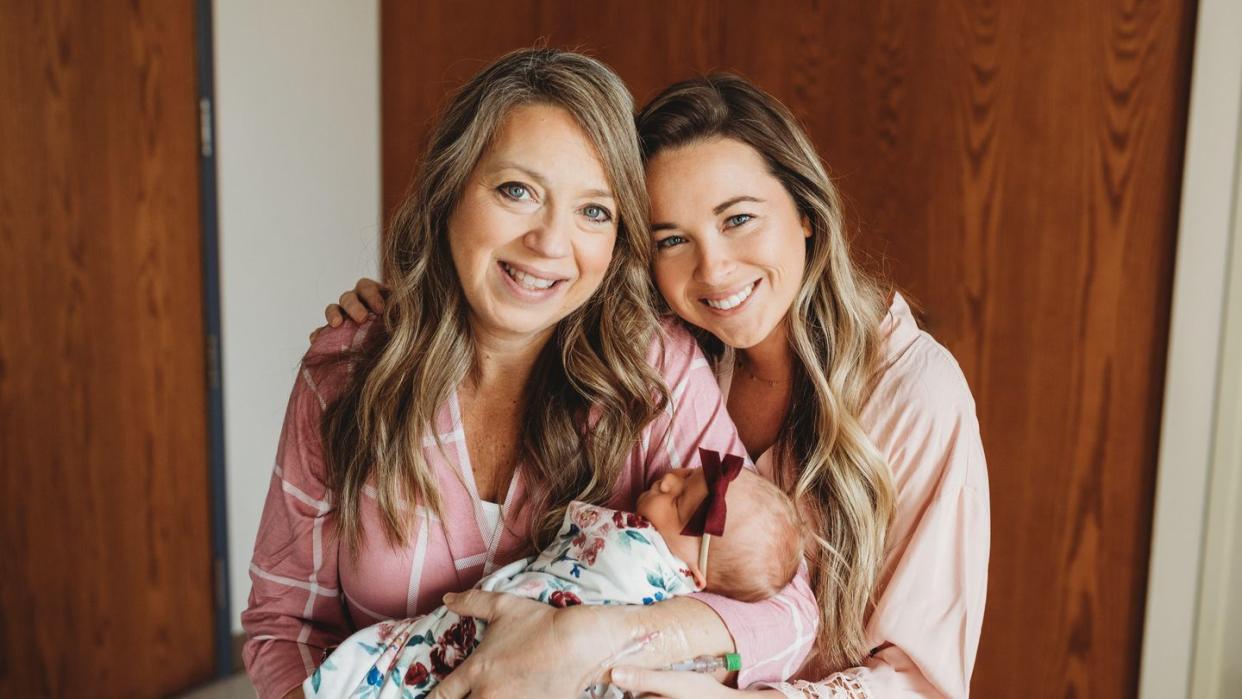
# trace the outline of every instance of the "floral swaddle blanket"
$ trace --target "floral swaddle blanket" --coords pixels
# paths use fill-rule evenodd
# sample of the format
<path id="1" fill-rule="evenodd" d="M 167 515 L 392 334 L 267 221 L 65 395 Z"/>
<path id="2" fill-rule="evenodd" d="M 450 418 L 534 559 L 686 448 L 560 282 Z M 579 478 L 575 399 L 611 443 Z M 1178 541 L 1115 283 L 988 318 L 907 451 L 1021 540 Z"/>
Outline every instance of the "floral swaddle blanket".
<path id="1" fill-rule="evenodd" d="M 477 589 L 510 593 L 560 607 L 582 604 L 650 604 L 674 596 L 695 592 L 694 581 L 684 563 L 670 552 L 661 536 L 639 515 L 573 501 L 554 542 L 536 557 L 512 562 L 479 581 Z M 307 697 L 423 698 L 479 645 L 487 624 L 472 618 L 462 618 L 442 606 L 422 617 L 384 622 L 362 629 L 345 640 L 302 685 Z"/>

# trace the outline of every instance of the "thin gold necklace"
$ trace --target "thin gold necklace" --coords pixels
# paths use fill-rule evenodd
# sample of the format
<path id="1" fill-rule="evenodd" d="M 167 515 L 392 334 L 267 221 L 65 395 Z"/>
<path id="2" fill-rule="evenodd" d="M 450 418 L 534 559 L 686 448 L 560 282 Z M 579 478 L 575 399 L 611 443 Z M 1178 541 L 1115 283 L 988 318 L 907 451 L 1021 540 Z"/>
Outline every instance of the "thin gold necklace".
<path id="1" fill-rule="evenodd" d="M 773 380 L 767 379 L 757 376 L 743 358 L 739 352 L 737 359 L 737 363 L 751 379 L 766 385 L 770 388 L 776 388 L 781 385 L 790 383 L 793 377 L 781 380 Z"/>

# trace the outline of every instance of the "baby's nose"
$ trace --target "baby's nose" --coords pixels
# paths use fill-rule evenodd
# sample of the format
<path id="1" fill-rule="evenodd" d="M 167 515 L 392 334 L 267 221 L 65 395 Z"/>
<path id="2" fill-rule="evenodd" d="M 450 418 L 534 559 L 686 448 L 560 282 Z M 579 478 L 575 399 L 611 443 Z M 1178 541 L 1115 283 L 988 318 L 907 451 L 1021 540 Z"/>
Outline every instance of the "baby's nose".
<path id="1" fill-rule="evenodd" d="M 673 492 L 681 486 L 681 478 L 672 472 L 668 472 L 662 477 L 660 483 L 661 491 L 666 493 Z"/>

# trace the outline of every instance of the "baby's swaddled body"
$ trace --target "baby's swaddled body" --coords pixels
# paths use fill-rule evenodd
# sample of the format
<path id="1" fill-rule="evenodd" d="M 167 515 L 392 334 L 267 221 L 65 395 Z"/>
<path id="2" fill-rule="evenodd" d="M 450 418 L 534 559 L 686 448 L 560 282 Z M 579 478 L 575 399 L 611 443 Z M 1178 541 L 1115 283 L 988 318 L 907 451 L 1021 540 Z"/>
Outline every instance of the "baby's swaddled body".
<path id="1" fill-rule="evenodd" d="M 513 562 L 479 581 L 477 589 L 510 593 L 560 607 L 582 604 L 647 604 L 695 591 L 696 585 L 688 566 L 670 551 L 663 537 L 642 516 L 574 501 L 569 506 L 561 528 L 552 544 L 537 556 Z M 487 625 L 470 617 L 462 618 L 442 606 L 422 617 L 384 622 L 361 630 L 342 643 L 302 686 L 307 697 L 419 698 L 428 695 L 438 682 L 460 664 L 480 642 Z"/>

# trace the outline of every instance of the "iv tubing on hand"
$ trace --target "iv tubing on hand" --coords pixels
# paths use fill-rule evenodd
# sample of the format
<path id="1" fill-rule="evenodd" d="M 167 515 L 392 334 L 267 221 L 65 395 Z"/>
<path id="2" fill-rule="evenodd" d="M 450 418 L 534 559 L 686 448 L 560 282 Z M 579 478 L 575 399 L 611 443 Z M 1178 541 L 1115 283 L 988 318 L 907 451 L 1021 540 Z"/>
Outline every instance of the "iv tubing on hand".
<path id="1" fill-rule="evenodd" d="M 736 653 L 730 653 L 723 656 L 699 656 L 693 659 L 671 664 L 664 669 L 678 671 L 688 671 L 708 673 L 723 669 L 732 672 L 740 669 L 740 655 Z"/>

